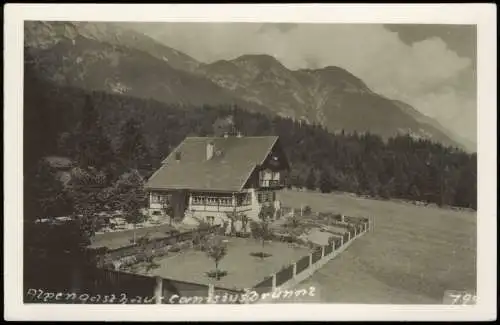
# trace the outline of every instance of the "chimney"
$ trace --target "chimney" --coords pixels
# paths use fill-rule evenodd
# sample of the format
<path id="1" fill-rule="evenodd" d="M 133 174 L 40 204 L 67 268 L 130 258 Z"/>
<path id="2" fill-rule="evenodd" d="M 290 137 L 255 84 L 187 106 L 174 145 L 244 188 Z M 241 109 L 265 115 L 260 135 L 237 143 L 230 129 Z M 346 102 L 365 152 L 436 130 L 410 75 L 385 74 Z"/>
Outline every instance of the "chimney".
<path id="1" fill-rule="evenodd" d="M 213 157 L 214 153 L 214 146 L 213 142 L 208 142 L 206 146 L 206 159 L 209 160 Z"/>

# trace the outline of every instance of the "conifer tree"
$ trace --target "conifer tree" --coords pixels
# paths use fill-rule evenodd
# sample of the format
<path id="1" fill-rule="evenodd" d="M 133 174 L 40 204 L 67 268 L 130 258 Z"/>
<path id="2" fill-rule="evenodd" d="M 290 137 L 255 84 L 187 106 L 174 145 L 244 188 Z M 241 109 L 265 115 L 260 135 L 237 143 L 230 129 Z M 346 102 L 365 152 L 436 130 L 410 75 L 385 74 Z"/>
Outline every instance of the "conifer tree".
<path id="1" fill-rule="evenodd" d="M 121 142 L 117 153 L 120 158 L 123 165 L 133 169 L 149 169 L 151 166 L 151 155 L 144 137 L 144 134 L 140 122 L 134 118 L 129 118 L 123 125 L 120 132 Z"/>
<path id="2" fill-rule="evenodd" d="M 87 95 L 85 98 L 85 102 L 82 114 L 82 119 L 77 129 L 77 160 L 80 167 L 85 169 L 89 167 L 94 167 L 101 170 L 107 167 L 114 159 L 114 154 L 110 143 L 102 129 L 101 120 L 93 102 L 91 95 Z"/>
<path id="3" fill-rule="evenodd" d="M 311 190 L 315 190 L 316 188 L 316 179 L 314 171 L 314 169 L 310 169 L 309 173 L 306 180 L 306 184 L 305 185 L 307 189 Z"/>
<path id="4" fill-rule="evenodd" d="M 330 193 L 332 190 L 332 184 L 331 177 L 329 172 L 325 170 L 324 169 L 321 173 L 320 180 L 320 191 L 323 193 Z"/>

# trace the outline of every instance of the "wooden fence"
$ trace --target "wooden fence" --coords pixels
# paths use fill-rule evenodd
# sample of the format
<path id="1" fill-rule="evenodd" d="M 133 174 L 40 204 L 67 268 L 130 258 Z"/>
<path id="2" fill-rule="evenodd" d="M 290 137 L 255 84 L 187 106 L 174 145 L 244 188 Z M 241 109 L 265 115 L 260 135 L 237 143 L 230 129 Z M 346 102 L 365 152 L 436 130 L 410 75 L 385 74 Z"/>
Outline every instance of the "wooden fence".
<path id="1" fill-rule="evenodd" d="M 273 275 L 270 276 L 266 278 L 255 286 L 254 287 L 253 289 L 260 294 L 262 293 L 269 292 L 272 290 L 273 286 Z"/>
<path id="2" fill-rule="evenodd" d="M 206 285 L 175 280 L 169 279 L 162 279 L 162 304 L 176 304 L 183 303 L 183 301 L 188 302 L 190 298 L 193 299 L 200 297 L 207 297 L 209 292 L 209 287 Z"/>
<path id="3" fill-rule="evenodd" d="M 310 265 L 310 258 L 308 254 L 307 256 L 305 256 L 298 261 L 296 263 L 296 272 L 297 274 L 308 268 Z"/>
<path id="4" fill-rule="evenodd" d="M 293 263 L 292 265 L 288 265 L 288 266 L 283 268 L 283 269 L 276 273 L 275 278 L 275 286 L 279 286 L 281 285 L 290 279 L 295 275 L 293 273 L 294 267 Z"/>
<path id="5" fill-rule="evenodd" d="M 352 227 L 349 233 L 345 233 L 341 238 L 336 238 L 330 241 L 328 245 L 320 246 L 316 247 L 312 253 L 299 259 L 298 261 L 287 266 L 262 281 L 253 288 L 256 292 L 260 293 L 269 292 L 289 281 L 296 276 L 308 270 L 317 263 L 323 260 L 323 259 L 331 257 L 332 252 L 333 253 L 354 238 L 354 234 L 358 235 L 369 230 L 369 223 L 368 219 L 363 219 L 363 222 L 359 224 L 359 227 Z"/>

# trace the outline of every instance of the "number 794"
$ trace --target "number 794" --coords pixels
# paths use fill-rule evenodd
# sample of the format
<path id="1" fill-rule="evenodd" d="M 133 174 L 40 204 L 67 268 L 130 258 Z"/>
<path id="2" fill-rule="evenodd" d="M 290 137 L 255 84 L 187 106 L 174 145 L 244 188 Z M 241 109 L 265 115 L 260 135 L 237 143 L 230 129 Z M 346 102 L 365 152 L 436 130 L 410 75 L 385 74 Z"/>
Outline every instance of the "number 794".
<path id="1" fill-rule="evenodd" d="M 477 295 L 467 292 L 452 292 L 447 296 L 452 299 L 451 304 L 456 305 L 460 304 L 462 305 L 475 304 L 477 301 Z"/>

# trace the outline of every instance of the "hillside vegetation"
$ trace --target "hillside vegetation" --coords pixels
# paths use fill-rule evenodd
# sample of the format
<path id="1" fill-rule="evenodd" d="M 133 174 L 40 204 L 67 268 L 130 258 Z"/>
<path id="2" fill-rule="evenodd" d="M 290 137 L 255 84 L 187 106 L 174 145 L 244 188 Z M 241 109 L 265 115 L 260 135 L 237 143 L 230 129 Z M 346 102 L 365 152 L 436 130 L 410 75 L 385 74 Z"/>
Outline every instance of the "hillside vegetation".
<path id="1" fill-rule="evenodd" d="M 104 172 L 110 183 L 130 168 L 138 168 L 146 176 L 150 175 L 159 165 L 163 158 L 188 135 L 206 136 L 212 134 L 214 122 L 229 115 L 233 116 L 237 129 L 247 136 L 260 135 L 279 135 L 292 166 L 289 186 L 319 189 L 323 192 L 341 191 L 382 198 L 398 198 L 471 208 L 476 208 L 476 169 L 477 159 L 476 154 L 468 154 L 456 148 L 448 147 L 424 139 L 417 140 L 405 135 L 383 140 L 377 135 L 339 132 L 335 134 L 329 133 L 323 126 L 304 124 L 290 119 L 249 112 L 234 106 L 184 106 L 102 92 L 91 92 L 73 88 L 58 86 L 39 79 L 26 63 L 24 115 L 25 119 L 25 170 L 27 185 L 32 186 L 37 164 L 42 157 L 53 155 L 69 157 L 78 165 L 89 164 Z M 36 198 L 25 197 L 25 201 L 36 201 Z"/>

